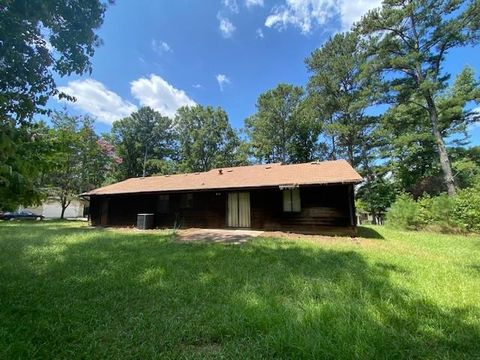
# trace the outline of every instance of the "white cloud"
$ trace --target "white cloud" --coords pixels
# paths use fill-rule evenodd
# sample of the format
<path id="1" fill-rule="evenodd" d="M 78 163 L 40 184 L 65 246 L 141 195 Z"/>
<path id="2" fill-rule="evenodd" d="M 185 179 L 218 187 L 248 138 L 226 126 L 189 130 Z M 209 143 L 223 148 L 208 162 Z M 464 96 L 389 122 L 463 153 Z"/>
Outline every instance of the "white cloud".
<path id="1" fill-rule="evenodd" d="M 162 55 L 165 53 L 171 52 L 172 50 L 168 43 L 167 43 L 163 41 L 158 41 L 154 39 L 152 39 L 151 46 L 153 51 L 157 53 L 158 55 Z"/>
<path id="2" fill-rule="evenodd" d="M 174 88 L 174 87 L 158 75 L 153 74 L 148 78 L 141 78 L 131 82 L 131 93 L 139 102 L 143 106 L 149 106 L 163 114 L 161 115 L 172 117 L 175 113 L 177 109 L 183 106 L 194 106 L 195 102 L 186 95 L 185 91 Z"/>
<path id="3" fill-rule="evenodd" d="M 368 11 L 381 5 L 381 0 L 286 0 L 285 5 L 276 6 L 272 9 L 271 14 L 265 19 L 265 26 L 270 27 L 274 27 L 281 30 L 285 28 L 290 24 L 300 29 L 303 34 L 308 34 L 316 27 L 323 25 L 329 21 L 338 18 L 339 16 L 342 30 L 346 30 L 350 28 L 353 23 L 359 20 Z"/>
<path id="4" fill-rule="evenodd" d="M 222 0 L 222 4 L 231 11 L 235 13 L 238 13 L 239 11 L 238 5 L 236 0 Z"/>
<path id="5" fill-rule="evenodd" d="M 352 1 L 344 0 L 340 2 L 340 12 L 342 20 L 342 30 L 347 30 L 356 22 L 360 20 L 362 16 L 368 12 L 368 11 L 381 6 L 382 0 L 360 0 Z"/>
<path id="6" fill-rule="evenodd" d="M 116 120 L 120 119 L 129 115 L 138 108 L 135 105 L 122 99 L 119 95 L 112 91 L 107 89 L 101 82 L 91 79 L 79 80 L 70 81 L 67 86 L 59 87 L 59 90 L 76 98 L 76 102 L 72 103 L 72 106 L 89 114 L 95 117 L 101 122 L 108 124 L 112 124 Z M 67 102 L 63 98 L 61 102 Z"/>
<path id="7" fill-rule="evenodd" d="M 264 38 L 264 34 L 262 29 L 260 28 L 259 27 L 256 31 L 256 34 L 258 38 L 262 38 L 262 39 Z"/>
<path id="8" fill-rule="evenodd" d="M 218 84 L 221 92 L 222 91 L 224 90 L 224 86 L 230 83 L 230 81 L 228 77 L 224 74 L 217 74 L 216 77 Z"/>
<path id="9" fill-rule="evenodd" d="M 233 33 L 236 29 L 236 28 L 231 22 L 229 19 L 221 16 L 218 17 L 219 21 L 219 28 L 224 38 L 230 38 L 233 34 Z"/>
<path id="10" fill-rule="evenodd" d="M 202 85 L 197 83 L 197 84 L 192 85 L 193 88 L 198 89 L 203 88 L 203 86 Z"/>
<path id="11" fill-rule="evenodd" d="M 247 8 L 248 8 L 256 6 L 264 6 L 264 0 L 245 0 L 245 4 Z"/>

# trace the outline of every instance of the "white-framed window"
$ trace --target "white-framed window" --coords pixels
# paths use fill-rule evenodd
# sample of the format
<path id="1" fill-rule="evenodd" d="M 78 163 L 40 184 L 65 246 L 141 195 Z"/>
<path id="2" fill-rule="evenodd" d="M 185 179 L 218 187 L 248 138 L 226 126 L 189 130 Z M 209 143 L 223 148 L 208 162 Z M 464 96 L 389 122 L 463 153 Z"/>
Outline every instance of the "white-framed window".
<path id="1" fill-rule="evenodd" d="M 301 211 L 300 190 L 297 188 L 293 189 L 287 189 L 283 190 L 283 211 L 286 212 L 299 212 Z"/>

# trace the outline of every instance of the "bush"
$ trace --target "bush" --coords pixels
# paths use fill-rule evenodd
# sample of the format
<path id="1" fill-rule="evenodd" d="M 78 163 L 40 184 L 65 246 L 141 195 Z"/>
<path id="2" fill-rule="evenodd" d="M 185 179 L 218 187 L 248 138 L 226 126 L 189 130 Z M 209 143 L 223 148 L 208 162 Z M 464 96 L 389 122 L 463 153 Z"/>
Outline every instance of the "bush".
<path id="1" fill-rule="evenodd" d="M 477 185 L 471 188 L 460 190 L 454 200 L 452 211 L 452 218 L 458 227 L 467 231 L 480 231 L 480 183 L 477 183 Z"/>
<path id="2" fill-rule="evenodd" d="M 405 229 L 418 229 L 421 224 L 420 215 L 420 207 L 418 203 L 409 196 L 405 194 L 401 194 L 403 195 L 398 196 L 396 200 L 392 205 L 388 211 L 386 217 L 386 225 L 394 228 Z"/>
<path id="3" fill-rule="evenodd" d="M 406 194 L 399 196 L 387 212 L 386 221 L 386 225 L 400 229 L 414 230 L 423 229 L 438 230 L 444 232 L 464 231 L 473 232 L 473 231 L 480 232 L 480 181 L 477 181 L 476 186 L 466 189 L 460 190 L 455 197 L 450 197 L 444 194 L 433 197 L 425 195 L 416 201 Z"/>
<path id="4" fill-rule="evenodd" d="M 419 208 L 419 216 L 418 223 L 421 228 L 431 228 L 445 232 L 454 231 L 457 226 L 452 217 L 453 208 L 455 199 L 445 194 L 440 194 L 440 195 L 433 197 L 425 195 L 417 201 Z"/>

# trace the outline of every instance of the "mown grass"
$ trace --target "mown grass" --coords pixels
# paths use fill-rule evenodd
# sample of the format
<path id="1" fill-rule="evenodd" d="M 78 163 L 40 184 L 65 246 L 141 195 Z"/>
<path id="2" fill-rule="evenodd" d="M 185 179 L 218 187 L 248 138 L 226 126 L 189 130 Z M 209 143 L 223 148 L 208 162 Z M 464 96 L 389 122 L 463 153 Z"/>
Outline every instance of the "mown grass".
<path id="1" fill-rule="evenodd" d="M 480 238 L 394 231 L 378 227 L 363 228 L 360 233 L 371 238 L 355 241 L 341 238 L 323 241 L 258 238 L 241 245 L 178 243 L 165 233 L 140 233 L 88 228 L 85 224 L 73 222 L 0 223 L 0 359 L 29 358 L 105 358 L 118 359 L 141 358 L 205 358 L 252 359 L 269 358 L 292 359 L 311 358 L 322 359 L 413 358 L 445 359 L 456 358 L 480 358 Z"/>

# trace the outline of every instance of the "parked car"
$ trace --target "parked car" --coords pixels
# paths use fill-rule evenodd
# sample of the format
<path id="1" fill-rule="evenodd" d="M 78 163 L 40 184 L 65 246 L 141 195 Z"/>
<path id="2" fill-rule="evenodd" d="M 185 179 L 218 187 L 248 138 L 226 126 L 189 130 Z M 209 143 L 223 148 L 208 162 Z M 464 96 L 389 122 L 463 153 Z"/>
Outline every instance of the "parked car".
<path id="1" fill-rule="evenodd" d="M 2 214 L 1 219 L 5 220 L 22 219 L 39 220 L 43 220 L 44 216 L 36 214 L 30 211 L 22 210 L 23 211 L 11 212 L 6 212 Z"/>

